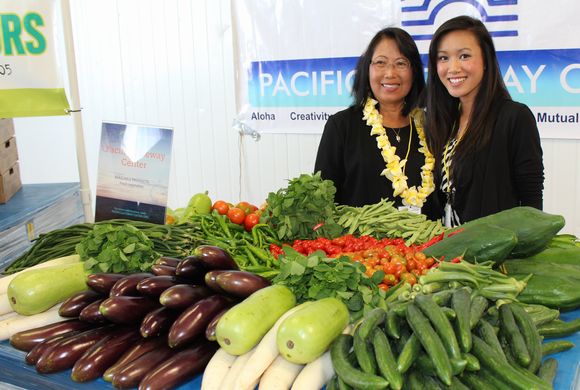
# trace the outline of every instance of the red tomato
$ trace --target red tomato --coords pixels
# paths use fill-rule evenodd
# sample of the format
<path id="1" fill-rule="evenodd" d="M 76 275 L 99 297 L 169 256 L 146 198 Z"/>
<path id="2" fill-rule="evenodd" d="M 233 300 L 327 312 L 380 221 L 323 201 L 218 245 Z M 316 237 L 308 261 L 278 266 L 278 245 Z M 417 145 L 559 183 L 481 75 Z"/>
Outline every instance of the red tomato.
<path id="1" fill-rule="evenodd" d="M 256 214 L 249 214 L 245 217 L 244 222 L 245 229 L 248 231 L 252 231 L 251 230 L 255 225 L 259 223 L 259 221 L 260 217 Z"/>
<path id="2" fill-rule="evenodd" d="M 229 206 L 226 202 L 222 200 L 219 200 L 215 202 L 212 207 L 212 210 L 217 210 L 220 215 L 224 215 L 227 214 L 230 207 Z"/>
<path id="3" fill-rule="evenodd" d="M 241 209 L 236 207 L 232 207 L 234 208 L 230 208 L 227 212 L 227 215 L 231 222 L 237 224 L 242 224 L 245 218 L 245 212 Z"/>
<path id="4" fill-rule="evenodd" d="M 235 207 L 239 208 L 244 211 L 245 214 L 247 214 L 251 213 L 251 206 L 248 202 L 242 201 L 243 202 L 239 202 Z"/>

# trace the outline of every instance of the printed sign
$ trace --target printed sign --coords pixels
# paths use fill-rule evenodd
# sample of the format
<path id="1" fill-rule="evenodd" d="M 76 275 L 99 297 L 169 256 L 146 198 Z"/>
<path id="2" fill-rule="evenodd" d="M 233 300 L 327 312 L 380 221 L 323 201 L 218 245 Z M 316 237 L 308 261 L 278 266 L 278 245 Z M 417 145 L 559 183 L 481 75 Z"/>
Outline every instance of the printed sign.
<path id="1" fill-rule="evenodd" d="M 151 127 L 129 124 L 103 123 L 102 128 L 98 170 L 97 191 L 95 221 L 122 218 L 126 219 L 147 221 L 161 224 L 165 223 L 165 216 L 171 160 L 171 150 L 173 133 L 172 129 Z"/>
<path id="2" fill-rule="evenodd" d="M 356 63 L 373 35 L 382 28 L 389 26 L 401 27 L 410 33 L 417 43 L 425 64 L 430 40 L 437 27 L 450 18 L 460 15 L 470 15 L 483 21 L 493 37 L 505 83 L 513 99 L 528 105 L 534 113 L 542 138 L 580 138 L 580 45 L 577 39 L 580 29 L 574 18 L 580 6 L 575 0 L 555 0 L 548 5 L 553 17 L 545 18 L 546 9 L 520 0 L 386 0 L 374 2 L 372 7 L 365 1 L 302 2 L 298 5 L 276 0 L 256 2 L 251 0 L 237 0 L 233 5 L 239 71 L 237 80 L 238 120 L 258 132 L 287 133 L 321 133 L 329 116 L 352 103 L 351 91 Z M 313 14 L 325 19 L 325 24 L 311 19 Z"/>
<path id="3" fill-rule="evenodd" d="M 69 107 L 61 77 L 62 73 L 58 66 L 55 33 L 57 29 L 56 4 L 55 0 L 22 1 L 0 0 L 0 80 L 0 117 L 14 117 L 67 115 Z"/>

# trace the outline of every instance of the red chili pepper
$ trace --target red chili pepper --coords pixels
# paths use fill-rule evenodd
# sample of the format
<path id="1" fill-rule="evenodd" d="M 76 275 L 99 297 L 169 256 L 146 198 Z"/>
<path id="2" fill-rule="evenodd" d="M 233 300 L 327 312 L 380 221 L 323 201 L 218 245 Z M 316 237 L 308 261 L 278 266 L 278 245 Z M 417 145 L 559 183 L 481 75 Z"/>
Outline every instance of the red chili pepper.
<path id="1" fill-rule="evenodd" d="M 464 231 L 465 229 L 463 228 L 461 228 L 457 230 L 449 233 L 447 235 L 448 238 L 453 236 Z"/>
<path id="2" fill-rule="evenodd" d="M 315 231 L 322 227 L 325 224 L 322 222 L 320 223 L 319 223 L 313 227 L 313 231 Z"/>
<path id="3" fill-rule="evenodd" d="M 457 257 L 453 259 L 452 258 L 451 263 L 460 263 L 461 261 L 461 257 Z"/>

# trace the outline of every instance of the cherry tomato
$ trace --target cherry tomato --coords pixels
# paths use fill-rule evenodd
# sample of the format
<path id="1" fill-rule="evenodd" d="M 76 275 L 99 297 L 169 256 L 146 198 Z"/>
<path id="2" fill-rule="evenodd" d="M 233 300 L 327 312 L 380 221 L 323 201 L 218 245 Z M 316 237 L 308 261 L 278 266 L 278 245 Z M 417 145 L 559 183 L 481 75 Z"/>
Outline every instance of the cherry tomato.
<path id="1" fill-rule="evenodd" d="M 212 207 L 212 210 L 217 210 L 220 215 L 224 215 L 227 214 L 230 207 L 229 206 L 226 202 L 222 200 L 219 200 L 215 202 Z"/>
<path id="2" fill-rule="evenodd" d="M 232 208 L 231 208 L 227 211 L 227 215 L 231 222 L 237 224 L 242 224 L 245 218 L 245 214 L 243 210 L 239 208 L 235 207 Z"/>
<path id="3" fill-rule="evenodd" d="M 244 222 L 245 229 L 248 231 L 252 231 L 251 230 L 255 225 L 259 223 L 259 216 L 256 214 L 249 214 L 245 217 Z"/>

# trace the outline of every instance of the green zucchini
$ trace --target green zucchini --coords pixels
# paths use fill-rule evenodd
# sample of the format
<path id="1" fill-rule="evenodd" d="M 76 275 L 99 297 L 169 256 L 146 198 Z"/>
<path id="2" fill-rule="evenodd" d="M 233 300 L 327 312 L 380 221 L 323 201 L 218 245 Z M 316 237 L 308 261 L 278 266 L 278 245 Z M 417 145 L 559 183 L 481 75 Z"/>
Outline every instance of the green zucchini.
<path id="1" fill-rule="evenodd" d="M 445 385 L 451 385 L 452 370 L 452 366 L 441 339 L 437 334 L 429 322 L 428 318 L 424 316 L 413 302 L 407 308 L 407 321 L 415 334 L 419 339 L 423 347 L 433 362 L 438 376 Z"/>
<path id="2" fill-rule="evenodd" d="M 509 254 L 509 258 L 524 258 L 537 253 L 547 246 L 554 236 L 564 227 L 565 221 L 563 216 L 550 214 L 534 208 L 525 206 L 521 206 L 506 210 L 474 220 L 464 224 L 459 227 L 468 230 L 478 225 L 487 224 L 500 226 L 513 232 L 517 238 L 517 243 Z"/>
<path id="3" fill-rule="evenodd" d="M 397 369 L 397 363 L 387 338 L 385 334 L 380 329 L 376 328 L 372 337 L 372 341 L 378 368 L 382 376 L 388 380 L 390 387 L 396 390 L 401 390 L 403 383 L 403 378 L 401 374 Z"/>
<path id="4" fill-rule="evenodd" d="M 340 334 L 333 343 L 330 349 L 332 363 L 339 378 L 349 385 L 355 388 L 365 390 L 386 389 L 390 383 L 385 379 L 376 375 L 367 374 L 355 368 L 348 360 L 348 355 L 353 343 L 353 339 L 352 335 Z"/>
<path id="5" fill-rule="evenodd" d="M 576 265 L 580 265 L 580 247 L 575 246 L 568 248 L 548 248 L 532 256 L 524 258 L 530 260 L 541 262 Z"/>
<path id="6" fill-rule="evenodd" d="M 425 249 L 423 252 L 427 257 L 443 258 L 448 261 L 463 255 L 463 259 L 470 262 L 478 262 L 491 261 L 498 265 L 505 260 L 517 243 L 516 235 L 513 231 L 497 226 L 486 224 L 479 224 L 466 228 L 458 233 L 444 239 Z"/>

